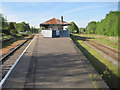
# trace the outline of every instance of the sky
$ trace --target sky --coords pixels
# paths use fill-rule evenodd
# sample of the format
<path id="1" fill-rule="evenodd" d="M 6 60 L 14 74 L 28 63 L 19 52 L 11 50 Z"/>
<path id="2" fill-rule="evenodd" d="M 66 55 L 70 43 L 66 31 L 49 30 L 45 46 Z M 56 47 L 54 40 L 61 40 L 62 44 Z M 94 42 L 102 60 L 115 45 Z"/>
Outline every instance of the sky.
<path id="1" fill-rule="evenodd" d="M 64 21 L 69 22 L 73 21 L 77 24 L 79 28 L 83 28 L 87 26 L 88 22 L 93 21 L 98 21 L 102 20 L 105 16 L 105 15 L 111 11 L 117 11 L 118 9 L 118 2 L 9 2 L 5 1 L 7 2 L 2 2 L 2 9 L 0 11 L 7 19 L 8 21 L 19 22 L 25 21 L 26 22 L 30 24 L 30 26 L 35 26 L 33 27 L 39 28 L 39 24 L 43 22 L 52 18 L 55 18 L 60 19 L 62 15 L 64 17 Z"/>

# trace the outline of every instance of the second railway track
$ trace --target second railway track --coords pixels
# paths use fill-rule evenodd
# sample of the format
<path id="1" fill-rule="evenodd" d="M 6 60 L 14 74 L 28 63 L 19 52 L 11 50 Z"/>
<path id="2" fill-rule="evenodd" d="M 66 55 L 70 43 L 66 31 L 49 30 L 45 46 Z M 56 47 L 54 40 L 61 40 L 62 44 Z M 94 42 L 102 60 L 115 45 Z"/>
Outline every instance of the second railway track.
<path id="1" fill-rule="evenodd" d="M 97 42 L 93 41 L 89 40 L 91 41 L 84 41 L 84 43 L 85 43 L 89 46 L 94 49 L 98 52 L 107 60 L 113 64 L 119 67 L 117 68 L 120 68 L 119 66 L 120 62 L 119 55 L 119 51 L 117 50 L 112 49 L 108 47 Z"/>
<path id="2" fill-rule="evenodd" d="M 83 41 L 85 44 L 94 49 L 102 55 L 105 59 L 109 61 L 115 65 L 117 65 L 117 67 L 120 62 L 119 56 L 120 52 L 120 50 L 117 50 L 110 47 L 102 44 L 98 42 L 90 40 L 90 38 L 88 37 L 84 37 L 71 35 L 72 39 L 74 36 L 74 39 Z"/>
<path id="3" fill-rule="evenodd" d="M 115 50 L 106 46 L 94 41 L 90 41 L 92 40 L 88 41 L 85 41 L 86 44 L 89 44 L 101 51 L 115 60 L 120 62 L 120 58 L 119 60 L 118 55 L 120 52 L 117 50 Z"/>

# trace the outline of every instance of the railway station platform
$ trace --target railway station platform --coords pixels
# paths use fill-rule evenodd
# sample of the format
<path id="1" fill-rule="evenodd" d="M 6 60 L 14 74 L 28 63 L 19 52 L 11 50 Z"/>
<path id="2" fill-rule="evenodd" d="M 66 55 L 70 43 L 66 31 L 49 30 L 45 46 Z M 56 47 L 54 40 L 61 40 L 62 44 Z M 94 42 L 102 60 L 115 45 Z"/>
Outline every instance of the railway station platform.
<path id="1" fill-rule="evenodd" d="M 107 84 L 104 82 L 100 76 L 95 70 L 89 62 L 82 53 L 83 52 L 79 51 L 77 47 L 75 46 L 70 38 L 44 38 L 39 34 L 38 33 L 33 39 L 30 45 L 18 62 L 3 84 L 2 87 L 3 89 L 8 88 L 108 88 Z"/>

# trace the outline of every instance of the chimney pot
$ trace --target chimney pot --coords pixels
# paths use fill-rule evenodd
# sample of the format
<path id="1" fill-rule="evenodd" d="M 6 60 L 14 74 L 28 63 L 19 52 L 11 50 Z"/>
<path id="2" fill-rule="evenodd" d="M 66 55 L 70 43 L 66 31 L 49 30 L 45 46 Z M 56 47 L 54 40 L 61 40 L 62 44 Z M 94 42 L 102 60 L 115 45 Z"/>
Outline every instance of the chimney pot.
<path id="1" fill-rule="evenodd" d="M 61 16 L 61 22 L 63 22 L 63 16 Z"/>

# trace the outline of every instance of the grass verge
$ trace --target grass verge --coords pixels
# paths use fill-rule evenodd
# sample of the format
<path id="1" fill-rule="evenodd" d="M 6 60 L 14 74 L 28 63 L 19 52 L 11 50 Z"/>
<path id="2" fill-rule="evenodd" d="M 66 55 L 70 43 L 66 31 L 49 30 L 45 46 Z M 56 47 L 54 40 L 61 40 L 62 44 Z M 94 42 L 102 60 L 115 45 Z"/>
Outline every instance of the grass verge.
<path id="1" fill-rule="evenodd" d="M 24 37 L 14 37 L 14 38 L 8 41 L 2 43 L 2 47 L 0 47 L 0 49 L 3 48 L 4 48 L 10 45 L 16 41 L 24 39 Z"/>
<path id="2" fill-rule="evenodd" d="M 73 35 L 72 38 L 74 42 L 83 53 L 93 66 L 96 70 L 101 76 L 106 83 L 107 83 L 110 88 L 118 88 L 119 84 L 118 81 L 119 83 L 120 76 L 119 71 L 117 67 L 112 65 L 111 63 L 106 60 L 97 52 L 93 49 L 88 46 L 82 41 L 77 38 L 76 39 Z"/>
<path id="3" fill-rule="evenodd" d="M 24 34 L 26 33 L 22 33 L 20 34 L 16 34 L 16 36 L 7 35 L 9 36 L 7 36 L 5 35 L 0 38 L 5 39 L 7 39 L 11 37 L 12 37 L 12 39 L 2 42 L 2 47 L 0 47 L 0 49 L 4 48 L 11 45 L 13 43 L 19 40 L 24 40 L 26 36 L 27 37 L 31 35 L 35 35 L 37 33 L 32 33 Z"/>
<path id="4" fill-rule="evenodd" d="M 120 47 L 118 47 L 119 43 L 118 42 L 118 37 L 114 37 L 104 36 L 91 34 L 78 34 L 80 35 L 77 34 L 75 35 L 86 37 L 95 38 L 93 39 L 89 39 L 95 41 L 96 41 L 102 44 L 106 45 L 115 49 L 119 49 L 120 51 Z"/>

